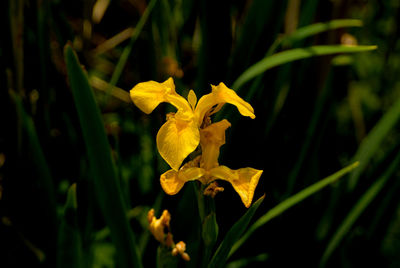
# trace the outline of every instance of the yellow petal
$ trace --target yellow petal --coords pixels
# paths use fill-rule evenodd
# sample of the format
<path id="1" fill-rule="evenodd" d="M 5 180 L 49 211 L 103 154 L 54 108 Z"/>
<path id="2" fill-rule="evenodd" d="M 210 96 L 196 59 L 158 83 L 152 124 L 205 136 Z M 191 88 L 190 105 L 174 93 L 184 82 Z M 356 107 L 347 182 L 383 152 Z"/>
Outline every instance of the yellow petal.
<path id="1" fill-rule="evenodd" d="M 153 81 L 143 82 L 138 84 L 130 90 L 130 95 L 132 100 L 137 107 L 147 114 L 151 113 L 159 104 L 163 102 L 167 102 L 175 106 L 179 110 L 187 111 L 191 109 L 188 103 L 182 96 L 178 95 L 175 91 L 175 86 L 172 78 L 168 78 L 164 83 L 160 83 Z"/>
<path id="2" fill-rule="evenodd" d="M 174 195 L 180 191 L 183 186 L 185 182 L 185 181 L 179 179 L 178 176 L 178 172 L 174 170 L 171 169 L 161 175 L 160 179 L 160 183 L 164 192 L 170 195 Z"/>
<path id="3" fill-rule="evenodd" d="M 245 101 L 236 94 L 236 92 L 231 89 L 227 88 L 225 84 L 221 82 L 218 86 L 213 86 L 212 84 L 212 91 L 216 96 L 217 94 L 217 99 L 218 99 L 222 100 L 218 103 L 224 102 L 229 103 L 236 106 L 239 111 L 243 116 L 247 116 L 252 118 L 253 119 L 255 118 L 254 111 L 253 107 L 247 102 Z"/>
<path id="4" fill-rule="evenodd" d="M 205 128 L 200 130 L 200 141 L 202 149 L 202 154 L 200 163 L 200 167 L 204 168 L 207 170 L 209 170 L 217 166 L 218 166 L 218 159 L 220 151 L 220 147 L 225 143 L 225 130 L 232 125 L 225 119 L 218 122 L 212 124 Z"/>
<path id="5" fill-rule="evenodd" d="M 202 145 L 211 144 L 209 143 L 214 143 L 220 146 L 221 146 L 226 143 L 225 142 L 225 133 L 226 129 L 230 127 L 231 125 L 229 121 L 225 119 L 224 119 L 220 121 L 212 124 L 203 129 L 201 129 L 201 139 Z"/>
<path id="6" fill-rule="evenodd" d="M 162 187 L 165 192 L 166 193 L 170 195 L 174 195 L 180 191 L 184 184 L 188 181 L 194 180 L 198 179 L 204 175 L 205 173 L 204 169 L 195 167 L 190 167 L 192 168 L 188 168 L 182 169 L 178 171 L 172 170 L 172 169 L 162 174 L 160 178 L 160 182 Z"/>
<path id="7" fill-rule="evenodd" d="M 195 113 L 201 125 L 203 118 L 208 111 L 214 106 L 218 104 L 229 103 L 236 106 L 239 111 L 243 116 L 247 116 L 253 119 L 255 118 L 254 111 L 251 105 L 238 96 L 234 90 L 228 88 L 225 84 L 221 82 L 218 86 L 211 85 L 212 87 L 212 92 L 208 94 L 203 96 L 198 102 Z"/>
<path id="8" fill-rule="evenodd" d="M 196 149 L 198 145 L 200 140 L 200 136 L 198 128 L 193 121 L 185 121 L 173 116 L 160 128 L 156 138 L 158 151 L 163 158 L 174 170 L 178 170 L 182 163 L 185 158 Z"/>
<path id="9" fill-rule="evenodd" d="M 242 201 L 247 208 L 250 206 L 253 198 L 255 189 L 258 183 L 260 177 L 263 171 L 252 168 L 246 167 L 248 168 L 243 168 L 236 170 L 232 170 L 225 166 L 218 166 L 210 171 L 211 175 L 217 178 L 230 182 L 235 190 L 240 196 Z"/>
<path id="10" fill-rule="evenodd" d="M 151 233 L 152 233 L 156 240 L 163 244 L 165 243 L 166 235 L 167 235 L 164 230 L 169 229 L 170 225 L 171 216 L 169 212 L 166 210 L 163 211 L 162 215 L 158 220 L 154 215 L 154 209 L 153 209 L 148 212 L 149 229 Z"/>
<path id="11" fill-rule="evenodd" d="M 195 107 L 197 101 L 197 97 L 194 91 L 192 90 L 190 90 L 188 94 L 188 101 L 194 111 Z"/>

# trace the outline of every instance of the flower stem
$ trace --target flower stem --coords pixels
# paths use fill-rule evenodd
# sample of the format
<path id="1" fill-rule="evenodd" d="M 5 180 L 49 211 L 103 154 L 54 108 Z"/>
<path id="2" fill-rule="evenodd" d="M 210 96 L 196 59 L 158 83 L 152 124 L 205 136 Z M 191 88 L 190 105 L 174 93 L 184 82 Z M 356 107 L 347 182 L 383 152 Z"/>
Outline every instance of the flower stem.
<path id="1" fill-rule="evenodd" d="M 215 204 L 214 200 L 211 196 L 206 196 L 203 194 L 206 187 L 202 184 L 198 183 L 194 188 L 198 203 L 199 214 L 201 222 L 203 243 L 204 247 L 204 251 L 202 263 L 202 267 L 206 267 L 208 263 L 211 256 L 213 247 L 217 239 L 218 233 L 218 225 L 216 221 Z"/>

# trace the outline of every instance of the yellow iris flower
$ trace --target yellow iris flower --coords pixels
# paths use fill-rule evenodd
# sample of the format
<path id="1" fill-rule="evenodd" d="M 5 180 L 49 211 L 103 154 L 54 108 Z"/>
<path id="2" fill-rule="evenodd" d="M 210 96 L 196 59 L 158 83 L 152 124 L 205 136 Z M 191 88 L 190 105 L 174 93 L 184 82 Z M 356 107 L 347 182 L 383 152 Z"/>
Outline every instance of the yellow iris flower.
<path id="1" fill-rule="evenodd" d="M 255 189 L 258 183 L 260 177 L 263 171 L 248 167 L 234 170 L 222 165 L 218 165 L 219 149 L 225 142 L 225 131 L 231 124 L 225 119 L 219 122 L 214 123 L 205 128 L 200 130 L 200 142 L 202 150 L 202 155 L 186 164 L 178 171 L 172 169 L 161 175 L 160 180 L 163 190 L 168 194 L 173 195 L 179 192 L 180 190 L 187 181 L 197 180 L 206 185 L 218 179 L 224 180 L 230 182 L 233 187 L 240 197 L 245 206 L 249 207 L 253 198 Z"/>
<path id="2" fill-rule="evenodd" d="M 187 100 L 176 93 L 173 78 L 169 79 L 162 83 L 150 81 L 137 84 L 130 92 L 131 98 L 136 106 L 149 115 L 161 102 L 168 102 L 177 108 L 177 113 L 167 115 L 167 121 L 160 129 L 157 135 L 157 147 L 161 155 L 171 167 L 172 169 L 161 175 L 160 180 L 163 190 L 168 194 L 173 195 L 179 192 L 187 181 L 198 180 L 204 185 L 208 185 L 218 179 L 230 182 L 246 207 L 250 207 L 256 186 L 263 171 L 247 167 L 236 170 L 231 169 L 218 163 L 219 149 L 225 142 L 225 131 L 231 124 L 226 120 L 210 124 L 209 116 L 217 112 L 226 102 L 236 106 L 241 115 L 255 119 L 254 111 L 250 104 L 241 99 L 237 94 L 222 83 L 216 86 L 212 85 L 212 92 L 201 97 L 198 102 L 194 91 L 190 90 Z M 180 167 L 185 158 L 197 148 L 200 143 L 202 155 Z"/>
<path id="3" fill-rule="evenodd" d="M 143 82 L 136 85 L 130 92 L 131 98 L 135 105 L 147 114 L 151 113 L 160 103 L 165 102 L 169 103 L 177 108 L 177 113 L 167 116 L 167 121 L 160 129 L 157 135 L 157 147 L 161 155 L 164 159 L 174 170 L 178 171 L 184 159 L 197 148 L 200 142 L 200 128 L 203 124 L 203 120 L 208 118 L 212 114 L 216 112 L 221 108 L 223 104 L 228 103 L 235 105 L 243 116 L 247 116 L 253 119 L 255 118 L 254 111 L 250 104 L 241 99 L 235 92 L 227 87 L 222 83 L 216 86 L 212 85 L 212 92 L 201 97 L 198 102 L 195 93 L 191 89 L 188 95 L 188 100 L 176 93 L 173 79 L 169 78 L 165 82 L 161 83 L 153 81 Z"/>

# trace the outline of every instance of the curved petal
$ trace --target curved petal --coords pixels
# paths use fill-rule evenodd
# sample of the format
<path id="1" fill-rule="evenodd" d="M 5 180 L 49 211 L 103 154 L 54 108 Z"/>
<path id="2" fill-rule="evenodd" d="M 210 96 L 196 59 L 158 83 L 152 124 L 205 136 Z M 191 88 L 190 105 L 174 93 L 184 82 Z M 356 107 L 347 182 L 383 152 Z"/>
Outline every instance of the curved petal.
<path id="1" fill-rule="evenodd" d="M 200 130 L 200 141 L 202 150 L 202 154 L 200 164 L 200 166 L 208 170 L 218 166 L 218 159 L 220 152 L 220 148 L 225 142 L 225 132 L 227 128 L 231 126 L 228 120 L 224 119 L 220 121 L 212 124 L 205 128 Z"/>
<path id="2" fill-rule="evenodd" d="M 178 170 L 182 163 L 185 158 L 196 149 L 200 141 L 200 136 L 198 128 L 193 121 L 187 121 L 174 117 L 170 117 L 168 121 L 161 127 L 158 133 L 156 138 L 158 150 L 163 158 L 174 170 Z"/>
<path id="3" fill-rule="evenodd" d="M 210 171 L 211 175 L 217 178 L 230 182 L 235 190 L 239 195 L 242 201 L 247 208 L 250 206 L 253 198 L 255 189 L 258 183 L 260 177 L 263 171 L 252 168 L 246 167 L 248 168 L 243 168 L 236 170 L 232 170 L 225 166 L 218 166 Z"/>
<path id="4" fill-rule="evenodd" d="M 202 177 L 205 173 L 204 169 L 195 167 L 190 167 L 192 168 L 188 168 L 182 169 L 178 171 L 172 170 L 172 169 L 162 174 L 160 178 L 160 183 L 162 187 L 165 192 L 166 193 L 170 195 L 174 195 L 178 193 L 186 182 L 189 181 L 198 179 Z"/>
<path id="5" fill-rule="evenodd" d="M 163 102 L 167 102 L 175 106 L 178 110 L 187 111 L 192 111 L 192 110 L 187 101 L 183 97 L 176 93 L 174 83 L 172 78 L 168 78 L 164 83 L 160 83 L 153 81 L 143 82 L 138 84 L 130 90 L 130 96 L 135 105 L 147 114 L 151 113 L 159 104 Z"/>
<path id="6" fill-rule="evenodd" d="M 228 88 L 225 84 L 221 82 L 218 86 L 211 85 L 212 87 L 212 92 L 200 98 L 196 107 L 195 113 L 199 121 L 200 125 L 203 119 L 203 118 L 208 111 L 214 106 L 218 104 L 228 103 L 236 106 L 239 111 L 243 116 L 247 116 L 253 119 L 255 118 L 254 111 L 252 107 L 249 103 L 245 101 L 236 94 L 236 92 Z"/>
<path id="7" fill-rule="evenodd" d="M 179 179 L 177 171 L 171 169 L 164 173 L 160 176 L 160 183 L 164 192 L 170 195 L 174 195 L 178 193 L 181 189 L 185 183 L 185 181 Z"/>

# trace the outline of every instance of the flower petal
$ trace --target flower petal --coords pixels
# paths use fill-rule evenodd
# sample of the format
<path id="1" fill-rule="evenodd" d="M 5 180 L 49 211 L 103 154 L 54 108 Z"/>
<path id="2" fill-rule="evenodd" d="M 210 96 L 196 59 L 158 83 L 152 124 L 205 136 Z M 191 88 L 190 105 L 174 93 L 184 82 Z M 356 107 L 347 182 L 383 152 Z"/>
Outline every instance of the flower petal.
<path id="1" fill-rule="evenodd" d="M 260 177 L 263 171 L 252 168 L 246 167 L 248 168 L 243 168 L 236 170 L 232 170 L 225 166 L 218 166 L 210 171 L 211 175 L 217 178 L 230 182 L 235 190 L 240 196 L 242 201 L 247 208 L 250 206 L 253 198 L 255 189 L 258 183 Z"/>
<path id="2" fill-rule="evenodd" d="M 158 133 L 156 138 L 158 150 L 163 158 L 174 170 L 178 170 L 182 163 L 185 158 L 196 149 L 198 145 L 200 140 L 200 136 L 198 128 L 193 121 L 186 121 L 172 116 L 160 129 Z"/>
<path id="3" fill-rule="evenodd" d="M 178 193 L 186 182 L 189 181 L 198 179 L 202 177 L 205 173 L 204 169 L 195 167 L 190 167 L 192 168 L 187 168 L 176 171 L 171 169 L 161 175 L 160 180 L 161 185 L 166 194 L 173 195 L 174 195 Z"/>
<path id="4" fill-rule="evenodd" d="M 160 243 L 165 244 L 166 236 L 165 230 L 169 229 L 170 225 L 171 216 L 169 212 L 166 210 L 163 211 L 162 215 L 158 220 L 154 215 L 154 209 L 151 209 L 148 214 L 149 225 L 149 229 L 151 233 L 152 233 L 156 240 L 158 240 Z"/>
<path id="5" fill-rule="evenodd" d="M 190 90 L 187 97 L 188 101 L 194 111 L 195 107 L 197 101 L 197 97 L 194 91 L 192 90 Z"/>
<path id="6" fill-rule="evenodd" d="M 218 86 L 211 85 L 212 87 L 212 92 L 200 98 L 197 105 L 195 112 L 200 125 L 203 119 L 203 118 L 208 111 L 214 106 L 218 104 L 229 103 L 236 106 L 239 111 L 243 116 L 247 116 L 253 119 L 255 118 L 254 111 L 252 107 L 249 103 L 245 101 L 236 94 L 236 92 L 228 88 L 225 84 L 221 82 Z"/>
<path id="7" fill-rule="evenodd" d="M 153 81 L 143 82 L 138 84 L 130 90 L 130 95 L 132 100 L 137 107 L 147 114 L 151 113 L 159 104 L 163 102 L 167 102 L 175 106 L 179 110 L 188 111 L 192 110 L 187 101 L 183 97 L 176 93 L 174 83 L 172 78 L 168 78 L 164 83 L 160 83 Z"/>
<path id="8" fill-rule="evenodd" d="M 171 169 L 164 173 L 160 176 L 160 183 L 165 193 L 169 194 L 170 195 L 174 195 L 180 191 L 183 186 L 185 182 L 185 181 L 179 179 L 178 176 L 178 172 L 174 170 Z"/>
<path id="9" fill-rule="evenodd" d="M 220 148 L 225 142 L 225 132 L 227 128 L 231 126 L 228 120 L 224 119 L 212 124 L 205 128 L 200 130 L 200 141 L 202 150 L 202 154 L 200 163 L 200 167 L 204 167 L 207 171 L 217 166 L 218 166 L 218 159 L 220 152 Z"/>

